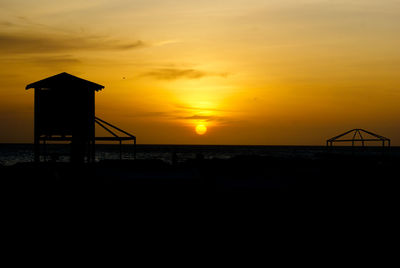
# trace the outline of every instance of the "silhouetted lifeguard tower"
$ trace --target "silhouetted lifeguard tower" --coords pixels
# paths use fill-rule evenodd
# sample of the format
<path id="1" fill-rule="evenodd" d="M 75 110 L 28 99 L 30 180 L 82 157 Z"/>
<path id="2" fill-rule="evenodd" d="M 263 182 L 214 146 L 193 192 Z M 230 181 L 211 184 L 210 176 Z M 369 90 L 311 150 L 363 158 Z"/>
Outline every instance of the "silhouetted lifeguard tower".
<path id="1" fill-rule="evenodd" d="M 95 140 L 112 141 L 119 141 L 120 149 L 123 140 L 133 140 L 136 146 L 136 137 L 100 119 L 95 116 L 95 92 L 102 90 L 104 86 L 82 79 L 64 72 L 28 85 L 27 84 L 26 89 L 34 88 L 34 158 L 35 162 L 39 162 L 42 154 L 41 143 L 45 146 L 47 141 L 71 141 L 71 149 L 70 160 L 77 163 L 88 162 L 94 162 L 95 156 Z M 95 137 L 95 124 L 96 123 L 114 136 L 112 137 Z M 123 133 L 128 137 L 120 137 L 114 132 L 116 130 Z M 108 127 L 115 129 L 113 132 Z"/>

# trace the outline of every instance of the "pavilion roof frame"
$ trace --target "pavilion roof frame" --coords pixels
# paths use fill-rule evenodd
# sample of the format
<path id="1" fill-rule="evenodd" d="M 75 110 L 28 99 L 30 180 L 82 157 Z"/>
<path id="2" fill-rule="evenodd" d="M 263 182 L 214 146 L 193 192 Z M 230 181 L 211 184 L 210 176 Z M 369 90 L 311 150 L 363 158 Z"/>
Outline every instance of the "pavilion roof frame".
<path id="1" fill-rule="evenodd" d="M 334 143 L 341 142 L 351 142 L 354 148 L 355 142 L 361 142 L 363 147 L 365 146 L 365 142 L 369 141 L 373 141 L 382 142 L 382 146 L 385 147 L 386 143 L 389 148 L 391 145 L 391 141 L 390 139 L 363 129 L 353 129 L 331 138 L 326 141 L 326 145 L 329 146 L 333 146 Z M 348 134 L 353 133 L 354 133 L 352 138 L 350 139 L 340 139 Z M 364 138 L 362 134 L 366 134 L 370 135 L 375 138 Z M 357 136 L 358 133 L 358 138 Z"/>

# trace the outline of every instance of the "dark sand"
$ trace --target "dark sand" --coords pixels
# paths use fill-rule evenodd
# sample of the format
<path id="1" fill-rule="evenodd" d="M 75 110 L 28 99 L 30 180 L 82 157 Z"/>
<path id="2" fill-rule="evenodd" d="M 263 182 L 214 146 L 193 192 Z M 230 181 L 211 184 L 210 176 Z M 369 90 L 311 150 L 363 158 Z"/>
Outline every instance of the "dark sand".
<path id="1" fill-rule="evenodd" d="M 127 195 L 153 194 L 166 196 L 199 194 L 204 195 L 227 193 L 275 194 L 279 193 L 299 195 L 312 194 L 342 194 L 358 192 L 372 192 L 376 194 L 391 190 L 397 183 L 400 159 L 398 157 L 381 155 L 352 155 L 322 154 L 315 158 L 295 157 L 278 157 L 240 156 L 229 159 L 193 159 L 174 165 L 169 164 L 159 160 L 131 160 L 119 161 L 115 160 L 103 161 L 94 164 L 74 165 L 67 163 L 21 163 L 7 167 L 0 167 L 1 184 L 3 189 L 23 189 L 28 190 L 32 193 L 67 192 L 71 193 L 97 191 L 103 192 L 120 191 Z"/>
<path id="2" fill-rule="evenodd" d="M 311 234 L 319 239 L 317 245 L 324 243 L 331 244 L 336 238 L 343 248 L 345 239 L 356 236 L 358 242 L 371 241 L 373 232 L 383 234 L 397 216 L 399 157 L 383 156 L 322 154 L 315 158 L 242 156 L 224 160 L 193 159 L 174 165 L 157 160 L 105 161 L 90 165 L 73 165 L 65 163 L 22 163 L 12 166 L 0 168 L 3 216 L 8 226 L 5 230 L 14 230 L 10 235 L 23 232 L 23 234 L 64 233 L 72 237 L 78 234 L 79 239 L 90 233 L 93 241 L 104 240 L 104 233 L 116 235 L 122 239 L 132 232 L 135 237 L 128 241 L 135 241 L 139 235 L 145 243 L 153 244 L 167 236 L 166 242 L 175 241 L 177 237 L 186 239 L 185 245 L 192 245 L 204 240 L 212 246 L 213 239 L 223 236 L 226 244 L 244 237 L 257 238 L 264 234 L 263 244 L 273 236 L 278 236 L 277 242 L 284 243 L 301 235 L 301 243 L 308 243 Z"/>

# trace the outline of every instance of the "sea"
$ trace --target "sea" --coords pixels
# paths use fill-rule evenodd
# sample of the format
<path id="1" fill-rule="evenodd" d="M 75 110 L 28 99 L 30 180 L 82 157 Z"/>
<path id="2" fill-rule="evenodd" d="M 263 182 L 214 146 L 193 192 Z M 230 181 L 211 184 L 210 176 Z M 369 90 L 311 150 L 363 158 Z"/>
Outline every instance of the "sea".
<path id="1" fill-rule="evenodd" d="M 331 148 L 324 146 L 267 146 L 263 145 L 259 146 L 255 145 L 250 146 L 244 145 L 150 145 L 140 144 L 135 147 L 132 145 L 123 145 L 121 146 L 113 144 L 97 144 L 96 148 L 95 161 L 124 159 L 122 160 L 145 159 L 159 159 L 168 163 L 177 162 L 182 162 L 200 157 L 204 159 L 227 159 L 239 156 L 265 156 L 291 158 L 295 157 L 312 158 L 317 158 L 328 153 L 354 154 L 355 153 L 379 155 L 384 154 L 394 154 L 400 157 L 400 147 L 393 147 L 389 148 L 375 147 L 356 148 L 348 147 L 337 147 Z M 20 162 L 33 162 L 33 144 L 6 144 L 0 144 L 0 165 L 5 166 L 10 166 Z M 66 144 L 47 144 L 45 154 L 41 160 L 46 161 L 69 162 L 69 158 L 70 146 Z"/>

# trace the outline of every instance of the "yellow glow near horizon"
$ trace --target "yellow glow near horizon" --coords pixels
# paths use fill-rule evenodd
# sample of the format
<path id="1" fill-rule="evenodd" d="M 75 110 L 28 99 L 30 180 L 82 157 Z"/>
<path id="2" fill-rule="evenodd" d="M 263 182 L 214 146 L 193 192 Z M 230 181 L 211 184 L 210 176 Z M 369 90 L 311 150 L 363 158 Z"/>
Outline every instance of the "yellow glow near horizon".
<path id="1" fill-rule="evenodd" d="M 207 131 L 207 127 L 203 124 L 198 124 L 195 129 L 197 134 L 200 135 L 204 135 Z"/>

